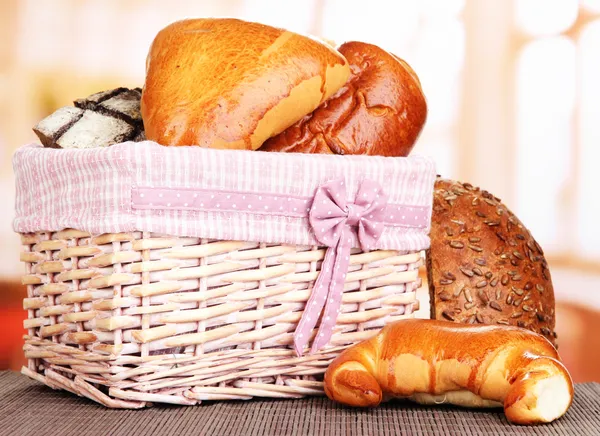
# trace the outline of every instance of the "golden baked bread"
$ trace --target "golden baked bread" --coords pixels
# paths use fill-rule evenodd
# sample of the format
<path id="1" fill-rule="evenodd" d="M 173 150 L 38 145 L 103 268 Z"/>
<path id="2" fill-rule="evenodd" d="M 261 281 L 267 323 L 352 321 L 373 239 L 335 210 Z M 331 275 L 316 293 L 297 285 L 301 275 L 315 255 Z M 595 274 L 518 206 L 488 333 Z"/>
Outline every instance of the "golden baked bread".
<path id="1" fill-rule="evenodd" d="M 463 184 L 452 180 L 438 179 L 435 183 L 431 229 L 431 246 L 427 253 L 427 266 L 432 318 L 474 324 L 501 324 L 522 327 L 542 334 L 555 345 L 555 302 L 550 272 L 541 247 L 522 223 L 500 200 L 489 193 L 467 183 Z"/>
<path id="2" fill-rule="evenodd" d="M 325 391 L 329 398 L 347 405 L 366 407 L 378 405 L 385 397 L 405 398 L 424 404 L 438 404 L 445 403 L 468 407 L 503 407 L 508 421 L 519 424 L 533 424 L 553 421 L 564 414 L 572 403 L 573 387 L 570 375 L 561 362 L 556 349 L 542 336 L 524 329 L 508 326 L 478 326 L 460 325 L 442 321 L 413 319 L 400 321 L 385 327 L 378 335 L 346 350 L 331 363 L 325 375 Z"/>
<path id="3" fill-rule="evenodd" d="M 173 23 L 159 32 L 152 45 L 147 60 L 145 85 L 143 90 L 141 108 L 147 138 L 164 145 L 197 145 L 218 148 L 243 149 L 258 149 L 266 139 L 279 133 L 309 113 L 343 86 L 349 75 L 349 68 L 345 58 L 333 48 L 316 40 L 291 32 L 260 24 L 233 19 L 191 19 Z"/>
<path id="4" fill-rule="evenodd" d="M 351 73 L 350 79 L 338 93 L 300 121 L 266 142 L 260 150 L 269 151 L 316 153 L 357 154 L 393 156 L 407 156 L 412 149 L 425 123 L 427 114 L 427 105 L 418 77 L 407 63 L 377 46 L 361 42 L 348 42 L 339 47 L 339 52 L 346 57 L 350 65 Z"/>

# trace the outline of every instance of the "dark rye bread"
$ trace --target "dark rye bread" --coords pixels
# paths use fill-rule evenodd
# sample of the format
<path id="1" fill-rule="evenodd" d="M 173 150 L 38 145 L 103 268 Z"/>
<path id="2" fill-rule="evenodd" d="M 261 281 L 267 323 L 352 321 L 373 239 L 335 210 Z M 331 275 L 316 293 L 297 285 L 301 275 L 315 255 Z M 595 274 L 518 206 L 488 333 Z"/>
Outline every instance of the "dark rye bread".
<path id="1" fill-rule="evenodd" d="M 56 141 L 56 145 L 61 148 L 87 148 L 104 147 L 131 140 L 135 137 L 136 132 L 135 127 L 120 119 L 90 110 L 85 110 L 81 119 L 74 124 L 61 135 Z"/>
<path id="2" fill-rule="evenodd" d="M 45 147 L 50 147 L 54 148 L 59 147 L 56 142 L 66 131 L 82 118 L 85 111 L 79 108 L 67 106 L 59 109 L 49 116 L 45 118 L 36 125 L 33 130 Z"/>
<path id="3" fill-rule="evenodd" d="M 120 87 L 115 89 L 103 91 L 93 94 L 85 98 L 78 99 L 73 102 L 75 106 L 82 109 L 91 110 L 95 109 L 97 105 L 106 100 L 114 96 L 127 90 L 127 88 Z"/>
<path id="4" fill-rule="evenodd" d="M 74 103 L 75 107 L 63 107 L 41 121 L 33 129 L 44 146 L 58 148 L 85 148 L 104 147 L 126 141 L 139 141 L 145 139 L 140 107 L 141 89 L 116 88 L 116 89 L 96 93 L 81 99 L 77 99 Z"/>
<path id="5" fill-rule="evenodd" d="M 431 318 L 464 323 L 514 325 L 540 333 L 556 345 L 555 320 L 555 302 L 550 273 L 542 249 L 518 218 L 492 194 L 471 185 L 438 178 L 435 184 L 431 233 L 431 246 L 427 253 L 427 269 L 431 303 Z"/>
<path id="6" fill-rule="evenodd" d="M 90 110 L 125 121 L 135 127 L 139 127 L 143 124 L 140 110 L 141 88 L 130 89 L 124 88 L 118 88 L 116 89 L 97 93 L 83 99 L 79 99 L 74 102 L 75 106 L 83 109 Z"/>

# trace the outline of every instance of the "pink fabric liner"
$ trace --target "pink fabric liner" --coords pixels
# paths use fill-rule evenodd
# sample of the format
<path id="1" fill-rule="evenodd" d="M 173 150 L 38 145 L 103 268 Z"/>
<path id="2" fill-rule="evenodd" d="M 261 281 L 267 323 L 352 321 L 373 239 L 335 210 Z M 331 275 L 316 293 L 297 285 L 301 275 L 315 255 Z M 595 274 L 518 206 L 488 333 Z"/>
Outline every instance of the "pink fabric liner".
<path id="1" fill-rule="evenodd" d="M 139 231 L 176 236 L 226 240 L 238 240 L 306 246 L 319 244 L 310 226 L 306 210 L 318 187 L 331 180 L 345 179 L 348 199 L 354 199 L 360 183 L 367 178 L 384 187 L 394 219 L 386 220 L 386 226 L 374 249 L 390 249 L 402 251 L 416 251 L 428 248 L 432 197 L 435 172 L 433 161 L 426 157 L 390 158 L 374 156 L 339 156 L 210 149 L 198 147 L 166 147 L 147 141 L 86 150 L 48 149 L 36 144 L 21 147 L 13 157 L 17 191 L 13 227 L 16 232 L 57 231 L 67 228 L 75 228 L 95 234 Z M 196 207 L 186 208 L 184 195 L 211 192 L 231 193 L 237 195 L 272 195 L 282 207 L 279 197 L 292 199 L 281 216 L 250 208 L 240 213 L 226 197 L 222 201 L 225 209 Z M 173 197 L 163 205 L 149 207 L 138 200 L 147 189 Z M 358 239 L 353 235 L 352 246 L 359 247 Z M 304 205 L 304 200 L 308 200 L 302 214 L 296 214 Z M 397 215 L 407 217 L 396 223 Z M 418 218 L 411 222 L 412 211 Z M 195 204 L 186 196 L 188 205 Z"/>

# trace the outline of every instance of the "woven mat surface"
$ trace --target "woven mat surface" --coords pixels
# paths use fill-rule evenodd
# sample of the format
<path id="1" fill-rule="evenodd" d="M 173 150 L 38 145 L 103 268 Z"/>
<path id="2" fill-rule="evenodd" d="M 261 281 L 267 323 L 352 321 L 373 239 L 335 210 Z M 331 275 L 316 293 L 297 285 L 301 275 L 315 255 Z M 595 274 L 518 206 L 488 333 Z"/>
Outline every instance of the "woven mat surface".
<path id="1" fill-rule="evenodd" d="M 334 403 L 325 398 L 314 398 L 298 400 L 277 400 L 240 402 L 208 402 L 198 406 L 157 406 L 143 410 L 110 410 L 83 398 L 53 390 L 14 372 L 0 372 L 0 435 L 55 435 L 66 436 L 109 435 L 113 436 L 154 435 L 200 436 L 207 435 L 465 435 L 600 435 L 600 383 L 577 384 L 574 403 L 565 416 L 552 424 L 534 427 L 510 426 L 501 411 L 485 412 L 446 407 L 431 408 L 418 406 L 405 402 L 392 402 L 370 410 L 350 409 Z"/>

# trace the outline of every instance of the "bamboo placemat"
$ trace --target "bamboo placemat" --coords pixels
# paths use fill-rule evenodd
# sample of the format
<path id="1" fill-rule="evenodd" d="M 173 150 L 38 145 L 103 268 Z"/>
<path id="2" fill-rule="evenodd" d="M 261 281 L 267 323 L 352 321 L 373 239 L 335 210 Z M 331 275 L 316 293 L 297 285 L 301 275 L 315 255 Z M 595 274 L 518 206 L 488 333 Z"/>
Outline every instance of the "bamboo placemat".
<path id="1" fill-rule="evenodd" d="M 237 401 L 207 403 L 197 406 L 159 406 L 144 410 L 112 410 L 64 392 L 54 391 L 19 374 L 10 372 L 0 372 L 0 435 L 51 435 L 72 436 L 103 435 L 120 436 L 173 434 L 178 436 L 221 435 L 403 435 L 434 434 L 453 435 L 600 435 L 600 383 L 577 384 L 574 403 L 565 417 L 552 424 L 538 427 L 520 427 L 508 425 L 501 411 L 485 412 L 445 407 L 431 408 L 422 407 L 403 402 L 392 402 L 371 410 L 348 409 L 321 397 L 297 400 Z"/>

